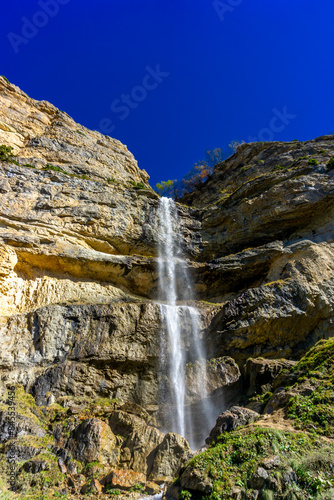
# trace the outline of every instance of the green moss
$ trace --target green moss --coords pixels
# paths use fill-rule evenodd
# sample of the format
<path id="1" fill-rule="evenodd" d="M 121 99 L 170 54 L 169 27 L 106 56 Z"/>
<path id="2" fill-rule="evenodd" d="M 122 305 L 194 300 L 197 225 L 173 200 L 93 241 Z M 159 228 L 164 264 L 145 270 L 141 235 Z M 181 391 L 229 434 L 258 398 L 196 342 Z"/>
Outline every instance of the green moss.
<path id="1" fill-rule="evenodd" d="M 320 163 L 316 160 L 317 159 L 312 158 L 311 157 L 308 161 L 308 164 L 311 165 L 316 165 Z"/>
<path id="2" fill-rule="evenodd" d="M 24 417 L 28 417 L 29 419 L 34 421 L 37 425 L 45 426 L 45 418 L 41 410 L 37 405 L 32 395 L 28 393 L 26 393 L 23 387 L 18 384 L 15 388 L 15 394 L 13 399 L 13 403 L 15 407 L 15 413 Z M 0 401 L 0 410 L 7 411 L 8 409 L 8 404 Z"/>

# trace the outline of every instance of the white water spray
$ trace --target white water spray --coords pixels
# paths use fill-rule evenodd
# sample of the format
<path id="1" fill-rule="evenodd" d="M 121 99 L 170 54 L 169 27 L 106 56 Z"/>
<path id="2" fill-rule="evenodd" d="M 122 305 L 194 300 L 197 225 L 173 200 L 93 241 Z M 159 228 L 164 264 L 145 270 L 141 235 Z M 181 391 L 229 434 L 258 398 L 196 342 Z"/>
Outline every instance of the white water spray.
<path id="1" fill-rule="evenodd" d="M 159 209 L 159 254 L 158 263 L 159 285 L 159 300 L 162 324 L 162 331 L 161 358 L 162 370 L 168 380 L 168 389 L 165 389 L 165 398 L 166 410 L 169 414 L 167 431 L 175 432 L 187 438 L 191 447 L 195 448 L 202 443 L 198 441 L 195 420 L 203 420 L 198 424 L 208 428 L 203 431 L 210 431 L 214 416 L 207 394 L 205 349 L 200 338 L 200 320 L 197 308 L 184 305 L 178 305 L 178 301 L 193 300 L 193 289 L 186 262 L 182 258 L 180 225 L 176 207 L 172 199 L 161 198 Z M 187 406 L 187 390 L 186 363 L 197 361 L 197 370 L 196 377 L 201 386 L 202 396 L 200 404 L 201 419 L 196 418 Z"/>

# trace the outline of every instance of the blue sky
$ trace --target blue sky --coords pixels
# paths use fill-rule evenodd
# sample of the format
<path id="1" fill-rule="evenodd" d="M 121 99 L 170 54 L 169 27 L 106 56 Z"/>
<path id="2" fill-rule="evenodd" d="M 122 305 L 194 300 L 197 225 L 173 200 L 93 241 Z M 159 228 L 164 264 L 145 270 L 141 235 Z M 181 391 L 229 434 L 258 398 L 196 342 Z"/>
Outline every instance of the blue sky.
<path id="1" fill-rule="evenodd" d="M 305 140 L 334 131 L 333 115 L 334 39 L 333 34 L 334 0 L 323 0 L 317 4 L 310 0 L 136 0 L 13 0 L 3 5 L 0 27 L 2 53 L 0 72 L 34 98 L 48 100 L 87 127 L 107 133 L 125 143 L 145 170 L 150 174 L 152 185 L 161 180 L 180 178 L 198 161 L 204 157 L 206 149 L 226 148 L 232 140 Z"/>

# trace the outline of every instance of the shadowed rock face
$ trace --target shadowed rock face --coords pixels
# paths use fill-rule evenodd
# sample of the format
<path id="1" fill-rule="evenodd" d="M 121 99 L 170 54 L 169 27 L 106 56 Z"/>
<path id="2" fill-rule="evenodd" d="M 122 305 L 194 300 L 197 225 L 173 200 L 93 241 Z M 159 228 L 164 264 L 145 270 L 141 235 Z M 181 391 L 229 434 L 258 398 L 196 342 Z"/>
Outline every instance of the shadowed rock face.
<path id="1" fill-rule="evenodd" d="M 71 433 L 71 450 L 83 460 L 110 455 L 109 463 L 147 474 L 152 466 L 155 454 L 160 446 L 152 474 L 156 478 L 171 473 L 165 463 L 173 454 L 183 456 L 187 447 L 171 434 L 167 440 L 154 426 L 168 421 L 168 414 L 174 409 L 161 407 L 159 358 L 166 348 L 160 345 L 160 310 L 155 301 L 157 288 L 158 196 L 149 186 L 146 172 L 139 169 L 133 155 L 120 142 L 76 124 L 68 115 L 46 102 L 35 101 L 0 77 L 0 145 L 12 146 L 15 157 L 0 160 L 0 316 L 1 378 L 4 383 L 22 384 L 34 397 L 38 405 L 66 404 L 67 398 L 82 399 L 108 398 L 120 400 L 118 410 L 97 413 L 94 418 L 84 413 L 85 426 L 78 422 L 62 434 L 62 446 L 66 444 L 66 432 Z M 305 143 L 266 143 L 242 145 L 232 157 L 217 166 L 212 176 L 177 205 L 184 250 L 193 280 L 201 324 L 201 336 L 206 340 L 208 354 L 208 392 L 217 409 L 217 417 L 234 403 L 243 390 L 244 365 L 250 357 L 297 359 L 318 339 L 334 335 L 334 282 L 333 171 L 327 163 L 334 155 L 334 136 L 325 136 Z M 190 390 L 186 397 L 189 412 L 202 418 L 199 408 L 202 392 L 192 346 L 184 344 Z M 281 364 L 248 363 L 246 372 L 255 392 L 267 390 Z M 100 414 L 112 429 L 104 428 L 109 436 L 121 420 L 139 428 L 126 431 L 110 451 L 102 444 Z M 92 434 L 97 445 L 95 450 L 80 450 L 79 440 Z M 186 472 L 182 481 L 186 487 L 199 480 L 194 472 Z M 38 447 L 14 442 L 13 447 L 28 446 L 24 456 L 33 457 Z M 211 484 L 201 483 L 198 490 L 209 493 Z M 29 436 L 31 432 L 20 416 L 19 423 Z M 113 463 L 113 449 L 122 450 Z M 6 427 L 8 418 L 2 412 L 2 425 Z M 9 440 L 3 429 L 3 441 Z"/>

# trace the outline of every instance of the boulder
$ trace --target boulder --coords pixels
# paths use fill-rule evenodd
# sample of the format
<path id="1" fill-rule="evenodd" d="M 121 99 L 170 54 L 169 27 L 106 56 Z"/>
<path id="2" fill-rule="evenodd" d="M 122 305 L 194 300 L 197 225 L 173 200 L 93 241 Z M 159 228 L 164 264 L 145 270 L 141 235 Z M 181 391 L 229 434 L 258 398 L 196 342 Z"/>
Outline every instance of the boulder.
<path id="1" fill-rule="evenodd" d="M 153 459 L 152 453 L 163 440 L 164 434 L 154 427 L 147 425 L 145 421 L 137 416 L 120 410 L 112 412 L 108 421 L 113 433 L 122 435 L 125 439 L 123 444 L 121 457 L 126 467 L 134 471 L 147 474 Z"/>
<path id="2" fill-rule="evenodd" d="M 261 467 L 258 467 L 248 482 L 248 486 L 253 489 L 257 489 L 258 490 L 262 488 L 269 477 L 269 475 L 265 469 Z"/>
<path id="3" fill-rule="evenodd" d="M 41 460 L 35 459 L 37 460 L 30 460 L 24 463 L 22 467 L 22 469 L 26 472 L 32 473 L 35 474 L 45 470 L 49 470 L 49 466 L 47 462 L 45 460 Z"/>
<path id="4" fill-rule="evenodd" d="M 4 443 L 10 439 L 14 438 L 18 436 L 28 435 L 32 435 L 38 437 L 45 437 L 45 431 L 42 426 L 33 419 L 15 412 L 15 418 L 7 411 L 0 411 L 0 443 Z"/>
<path id="5" fill-rule="evenodd" d="M 85 495 L 89 493 L 98 494 L 102 493 L 102 486 L 100 482 L 95 478 L 92 479 L 84 484 L 81 488 L 80 492 Z"/>
<path id="6" fill-rule="evenodd" d="M 109 485 L 113 488 L 117 488 L 127 490 L 132 488 L 137 485 L 142 485 L 143 487 L 146 483 L 146 478 L 145 474 L 135 472 L 131 470 L 119 470 L 113 469 L 100 481 L 103 486 Z"/>
<path id="7" fill-rule="evenodd" d="M 210 436 L 206 439 L 206 443 L 209 444 L 215 440 L 216 440 L 219 435 L 225 432 L 230 432 L 236 429 L 241 426 L 247 425 L 259 419 L 260 417 L 259 413 L 244 407 L 234 406 L 228 410 L 227 410 L 220 415 L 217 420 L 215 426 L 210 433 Z"/>
<path id="8" fill-rule="evenodd" d="M 158 480 L 163 477 L 172 479 L 177 476 L 183 463 L 191 456 L 191 450 L 187 441 L 179 435 L 174 433 L 167 433 L 163 440 L 156 449 L 154 458 L 149 476 L 149 480 Z"/>
<path id="9" fill-rule="evenodd" d="M 72 453 L 75 458 L 84 464 L 95 461 L 99 461 L 102 465 L 117 466 L 119 459 L 119 450 L 116 446 L 116 437 L 108 425 L 100 419 L 94 418 L 90 418 L 83 421 L 71 434 L 66 446 Z"/>
<path id="10" fill-rule="evenodd" d="M 192 490 L 206 495 L 210 494 L 213 488 L 213 484 L 205 474 L 199 470 L 187 467 L 180 477 L 180 483 L 182 488 Z"/>

